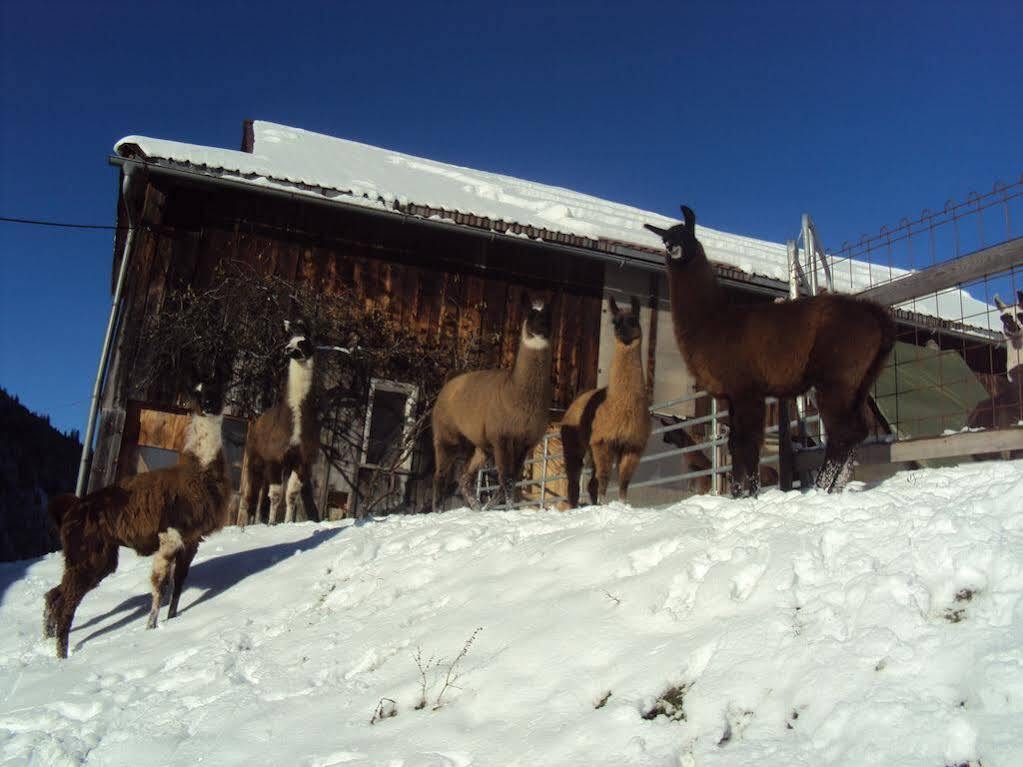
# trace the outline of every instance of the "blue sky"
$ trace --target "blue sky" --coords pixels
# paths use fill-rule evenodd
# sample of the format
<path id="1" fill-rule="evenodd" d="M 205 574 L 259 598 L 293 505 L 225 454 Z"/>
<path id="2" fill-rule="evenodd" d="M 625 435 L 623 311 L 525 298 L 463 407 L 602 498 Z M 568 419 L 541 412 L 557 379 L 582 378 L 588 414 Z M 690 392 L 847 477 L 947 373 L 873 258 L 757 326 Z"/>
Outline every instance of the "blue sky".
<path id="1" fill-rule="evenodd" d="M 795 235 L 802 211 L 812 212 L 827 245 L 833 246 L 993 184 L 1018 178 L 1023 166 L 1023 62 L 1019 49 L 1023 3 L 633 3 L 535 2 L 496 6 L 477 3 L 327 3 L 290 7 L 278 2 L 196 3 L 4 2 L 0 7 L 0 215 L 113 224 L 117 173 L 105 163 L 116 139 L 134 133 L 237 149 L 245 117 L 275 121 L 458 164 L 551 183 L 672 215 L 685 200 L 709 227 L 781 241 Z M 82 428 L 109 304 L 111 233 L 47 229 L 0 223 L 0 384 L 64 429 Z"/>

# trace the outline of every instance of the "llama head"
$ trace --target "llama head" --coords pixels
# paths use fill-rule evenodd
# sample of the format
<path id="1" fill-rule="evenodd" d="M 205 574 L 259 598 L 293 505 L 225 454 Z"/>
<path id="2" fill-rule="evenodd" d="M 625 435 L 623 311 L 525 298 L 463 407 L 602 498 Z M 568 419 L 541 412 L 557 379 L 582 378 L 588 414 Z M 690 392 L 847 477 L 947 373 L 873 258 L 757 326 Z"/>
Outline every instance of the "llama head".
<path id="1" fill-rule="evenodd" d="M 644 224 L 645 228 L 661 237 L 667 252 L 666 262 L 670 268 L 684 266 L 698 259 L 702 254 L 705 259 L 702 246 L 696 237 L 695 226 L 695 214 L 689 207 L 682 205 L 681 209 L 683 216 L 683 223 L 674 226 L 666 230 L 650 224 Z"/>
<path id="2" fill-rule="evenodd" d="M 224 405 L 224 388 L 222 378 L 216 371 L 208 374 L 196 374 L 197 381 L 190 391 L 188 397 L 189 409 L 196 415 L 221 415 Z"/>
<path id="3" fill-rule="evenodd" d="M 1013 305 L 1006 305 L 997 294 L 994 298 L 995 304 L 1001 313 L 1002 329 L 1007 353 L 1006 370 L 1008 380 L 1013 381 L 1013 370 L 1023 364 L 1023 291 L 1017 291 L 1017 303 Z"/>
<path id="4" fill-rule="evenodd" d="M 548 300 L 537 298 L 531 299 L 523 293 L 523 300 L 525 315 L 522 331 L 522 341 L 530 349 L 545 349 L 549 344 L 552 330 L 551 311 Z"/>
<path id="5" fill-rule="evenodd" d="M 615 337 L 617 341 L 627 346 L 639 340 L 642 335 L 640 323 L 640 303 L 638 298 L 633 296 L 631 300 L 631 311 L 625 311 L 619 308 L 613 297 L 608 297 L 608 305 L 611 313 Z"/>
<path id="6" fill-rule="evenodd" d="M 304 361 L 313 358 L 314 348 L 305 322 L 301 320 L 284 320 L 284 327 L 290 337 L 285 347 L 285 354 L 290 359 Z"/>

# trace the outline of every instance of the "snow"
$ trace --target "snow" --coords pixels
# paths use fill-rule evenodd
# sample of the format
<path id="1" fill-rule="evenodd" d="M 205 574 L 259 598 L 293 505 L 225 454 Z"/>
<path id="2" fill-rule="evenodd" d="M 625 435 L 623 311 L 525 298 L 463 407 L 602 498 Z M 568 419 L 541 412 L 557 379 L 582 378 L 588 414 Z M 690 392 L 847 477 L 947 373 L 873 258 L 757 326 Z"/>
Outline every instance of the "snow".
<path id="1" fill-rule="evenodd" d="M 604 240 L 661 251 L 661 239 L 643 227 L 646 222 L 665 228 L 678 222 L 663 215 L 562 188 L 490 172 L 453 165 L 271 122 L 253 121 L 253 152 L 249 153 L 134 135 L 123 137 L 114 147 L 115 153 L 126 154 L 130 145 L 138 146 L 148 157 L 186 165 L 207 175 L 231 175 L 236 181 L 308 195 L 340 199 L 351 204 L 392 211 L 394 202 L 426 206 L 598 240 Z M 786 245 L 699 227 L 699 235 L 710 260 L 753 274 L 788 283 Z M 918 313 L 953 320 L 969 319 L 968 324 L 996 331 L 1001 327 L 997 309 L 956 289 L 916 300 L 906 308 Z M 855 292 L 909 273 L 905 270 L 858 261 L 843 261 L 833 278 L 836 291 Z M 502 236 L 519 237 L 529 235 L 509 233 Z"/>
<path id="2" fill-rule="evenodd" d="M 843 496 L 766 492 L 757 501 L 698 497 L 658 510 L 613 505 L 572 511 L 454 512 L 350 522 L 225 529 L 202 545 L 185 588 L 180 616 L 144 631 L 150 562 L 124 550 L 120 569 L 87 597 L 77 615 L 70 660 L 59 662 L 39 631 L 43 594 L 61 575 L 59 555 L 0 566 L 0 763 L 43 765 L 389 765 L 790 765 L 1015 765 L 1023 762 L 1023 462 L 995 462 L 903 473 L 874 487 L 854 483 Z M 420 692 L 416 653 L 427 670 L 428 705 L 416 710 Z M 439 708 L 433 709 L 449 664 L 464 650 Z M 663 716 L 644 717 L 672 686 Z"/>

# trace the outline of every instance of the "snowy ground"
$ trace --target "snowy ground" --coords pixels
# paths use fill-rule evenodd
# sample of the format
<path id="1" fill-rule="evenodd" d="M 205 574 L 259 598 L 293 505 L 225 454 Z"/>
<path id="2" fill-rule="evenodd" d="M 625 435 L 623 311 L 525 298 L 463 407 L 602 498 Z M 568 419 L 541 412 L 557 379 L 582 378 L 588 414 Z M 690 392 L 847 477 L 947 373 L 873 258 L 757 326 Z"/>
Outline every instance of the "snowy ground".
<path id="1" fill-rule="evenodd" d="M 149 562 L 124 551 L 120 569 L 84 600 L 71 636 L 72 657 L 61 663 L 40 636 L 41 595 L 60 577 L 60 556 L 0 566 L 0 763 L 43 765 L 386 765 L 390 767 L 449 765 L 761 765 L 1011 766 L 1023 763 L 1023 462 L 904 473 L 870 490 L 855 485 L 841 497 L 766 492 L 758 501 L 697 498 L 660 511 L 608 506 L 575 511 L 453 512 L 368 522 L 227 529 L 202 545 L 182 599 L 183 613 L 156 631 L 144 631 Z M 444 673 L 480 627 L 454 671 L 457 679 L 433 711 Z M 659 697 L 674 686 L 680 707 L 647 720 Z M 415 653 L 427 667 L 428 705 L 416 710 L 421 688 Z M 397 714 L 369 724 L 382 698 L 394 699 Z"/>

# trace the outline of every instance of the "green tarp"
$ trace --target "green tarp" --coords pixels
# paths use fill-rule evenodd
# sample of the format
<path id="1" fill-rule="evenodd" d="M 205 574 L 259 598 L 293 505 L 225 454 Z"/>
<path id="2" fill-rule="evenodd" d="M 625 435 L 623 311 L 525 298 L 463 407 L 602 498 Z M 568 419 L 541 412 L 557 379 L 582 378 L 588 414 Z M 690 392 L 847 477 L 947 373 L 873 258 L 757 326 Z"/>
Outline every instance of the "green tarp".
<path id="1" fill-rule="evenodd" d="M 936 436 L 948 431 L 958 431 L 966 425 L 968 416 L 978 403 L 989 398 L 989 394 L 957 352 L 897 342 L 887 365 L 877 381 L 875 399 L 877 406 L 899 438 Z"/>

